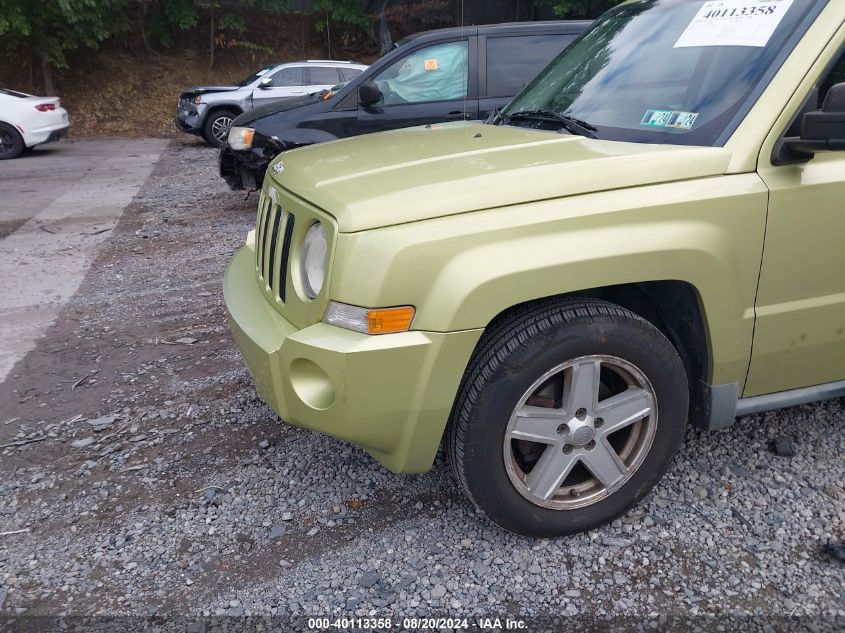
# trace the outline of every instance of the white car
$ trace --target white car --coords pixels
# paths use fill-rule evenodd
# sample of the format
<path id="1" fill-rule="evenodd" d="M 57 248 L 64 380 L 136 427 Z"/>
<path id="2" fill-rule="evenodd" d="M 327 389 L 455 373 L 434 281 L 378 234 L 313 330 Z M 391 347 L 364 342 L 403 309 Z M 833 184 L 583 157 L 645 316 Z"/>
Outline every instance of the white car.
<path id="1" fill-rule="evenodd" d="M 0 160 L 16 158 L 26 149 L 45 143 L 57 140 L 66 135 L 69 126 L 68 113 L 60 104 L 60 99 L 56 97 L 39 97 L 11 90 L 0 88 Z"/>

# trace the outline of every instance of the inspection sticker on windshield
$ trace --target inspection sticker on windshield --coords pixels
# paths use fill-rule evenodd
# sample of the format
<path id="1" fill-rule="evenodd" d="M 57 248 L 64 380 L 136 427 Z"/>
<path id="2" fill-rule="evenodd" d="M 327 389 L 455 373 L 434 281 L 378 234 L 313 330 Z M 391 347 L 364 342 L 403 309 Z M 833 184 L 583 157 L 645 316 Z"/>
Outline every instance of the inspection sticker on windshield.
<path id="1" fill-rule="evenodd" d="M 424 70 L 428 71 L 437 70 L 438 68 L 438 59 L 424 59 Z"/>
<path id="2" fill-rule="evenodd" d="M 644 126 L 681 129 L 691 129 L 700 113 L 664 110 L 647 110 L 641 121 L 640 125 Z"/>
<path id="3" fill-rule="evenodd" d="M 677 41 L 673 48 L 724 46 L 765 47 L 777 27 L 792 4 L 794 0 L 713 0 L 705 2 L 696 15 Z"/>

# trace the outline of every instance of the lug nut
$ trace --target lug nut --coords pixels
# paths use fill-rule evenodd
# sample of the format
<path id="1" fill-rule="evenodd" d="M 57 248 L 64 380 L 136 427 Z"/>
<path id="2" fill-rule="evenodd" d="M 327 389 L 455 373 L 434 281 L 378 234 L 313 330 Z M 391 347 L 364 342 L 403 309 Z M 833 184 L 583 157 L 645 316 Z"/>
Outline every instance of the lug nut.
<path id="1" fill-rule="evenodd" d="M 604 419 L 599 417 L 594 420 L 594 426 L 595 428 L 599 428 L 604 425 Z"/>
<path id="2" fill-rule="evenodd" d="M 569 434 L 570 430 L 568 425 L 566 424 L 561 424 L 557 429 L 557 433 L 561 435 L 568 434 Z"/>
<path id="3" fill-rule="evenodd" d="M 587 410 L 584 408 L 580 408 L 575 413 L 576 417 L 580 420 L 582 420 L 586 418 Z"/>
<path id="4" fill-rule="evenodd" d="M 568 454 L 572 453 L 573 451 L 573 446 L 566 444 L 568 445 L 564 445 L 563 450 L 562 448 L 563 453 Z"/>
<path id="5" fill-rule="evenodd" d="M 596 444 L 597 443 L 593 440 L 594 441 L 590 441 L 585 447 L 587 450 L 591 450 L 595 448 Z"/>

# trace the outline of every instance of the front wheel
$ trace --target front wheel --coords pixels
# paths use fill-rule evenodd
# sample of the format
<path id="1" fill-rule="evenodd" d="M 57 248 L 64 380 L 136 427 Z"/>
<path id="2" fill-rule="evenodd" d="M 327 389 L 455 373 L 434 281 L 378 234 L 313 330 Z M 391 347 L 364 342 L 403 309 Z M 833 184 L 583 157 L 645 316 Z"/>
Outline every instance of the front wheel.
<path id="1" fill-rule="evenodd" d="M 204 126 L 204 137 L 208 143 L 215 147 L 222 147 L 227 139 L 229 130 L 233 121 L 238 115 L 234 112 L 227 110 L 217 110 L 208 115 L 207 119 Z"/>
<path id="2" fill-rule="evenodd" d="M 455 475 L 470 499 L 488 518 L 509 531 L 536 537 L 555 537 L 590 529 L 612 520 L 638 502 L 659 481 L 681 443 L 687 418 L 688 390 L 686 372 L 675 348 L 658 329 L 634 313 L 607 302 L 590 300 L 561 300 L 526 309 L 489 330 L 468 368 L 449 423 L 447 443 Z"/>

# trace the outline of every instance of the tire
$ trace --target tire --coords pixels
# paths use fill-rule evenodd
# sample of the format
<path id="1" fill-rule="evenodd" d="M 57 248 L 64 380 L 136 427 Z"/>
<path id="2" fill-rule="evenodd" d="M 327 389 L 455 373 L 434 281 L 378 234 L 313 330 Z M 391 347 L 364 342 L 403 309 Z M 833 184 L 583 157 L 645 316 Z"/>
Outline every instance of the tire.
<path id="1" fill-rule="evenodd" d="M 211 145 L 219 148 L 225 143 L 228 134 L 228 130 L 232 122 L 239 114 L 230 110 L 215 110 L 207 116 L 203 129 L 203 135 L 206 141 Z"/>
<path id="2" fill-rule="evenodd" d="M 669 340 L 649 322 L 629 311 L 602 300 L 548 300 L 507 315 L 484 335 L 466 371 L 446 431 L 447 452 L 457 480 L 473 504 L 492 521 L 510 532 L 535 537 L 556 537 L 587 530 L 611 521 L 641 500 L 661 478 L 681 444 L 688 415 L 688 381 L 682 361 Z"/>
<path id="3" fill-rule="evenodd" d="M 18 131 L 10 125 L 0 122 L 0 160 L 13 159 L 18 157 L 23 153 L 26 148 L 24 140 Z"/>

